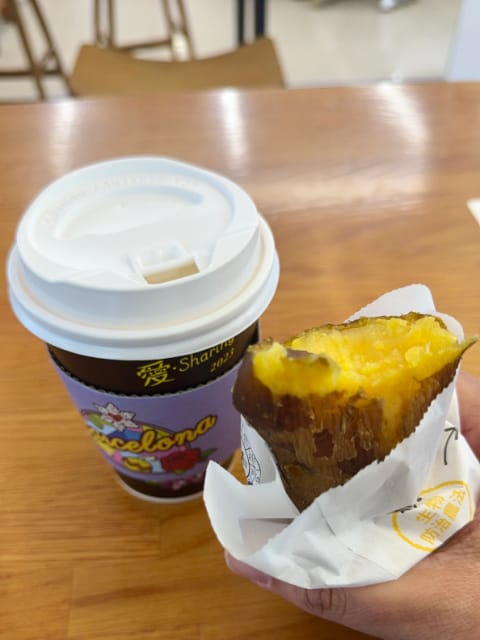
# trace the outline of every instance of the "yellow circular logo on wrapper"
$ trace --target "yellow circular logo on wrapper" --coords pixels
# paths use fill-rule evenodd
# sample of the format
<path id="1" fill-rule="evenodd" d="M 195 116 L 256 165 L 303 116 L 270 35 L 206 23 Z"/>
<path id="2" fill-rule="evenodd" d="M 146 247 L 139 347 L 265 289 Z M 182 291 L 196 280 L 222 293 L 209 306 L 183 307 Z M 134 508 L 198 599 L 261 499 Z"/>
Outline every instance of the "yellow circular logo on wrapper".
<path id="1" fill-rule="evenodd" d="M 472 520 L 474 512 L 470 489 L 467 483 L 461 480 L 452 480 L 421 491 L 415 503 L 393 512 L 392 517 L 392 525 L 394 530 L 402 540 L 411 546 L 425 552 L 432 552 L 437 548 L 466 522 Z"/>

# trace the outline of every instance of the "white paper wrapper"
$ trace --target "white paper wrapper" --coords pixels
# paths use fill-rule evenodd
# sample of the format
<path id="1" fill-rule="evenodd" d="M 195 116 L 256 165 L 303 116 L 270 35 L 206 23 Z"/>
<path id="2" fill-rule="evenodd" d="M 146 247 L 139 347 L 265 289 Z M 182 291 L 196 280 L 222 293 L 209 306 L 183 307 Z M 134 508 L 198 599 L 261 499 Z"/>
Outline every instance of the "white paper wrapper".
<path id="1" fill-rule="evenodd" d="M 306 588 L 358 586 L 396 579 L 471 520 L 480 491 L 480 465 L 461 433 L 454 382 L 433 401 L 414 433 L 402 442 L 380 463 L 373 463 L 362 470 L 348 482 L 321 495 L 300 514 L 285 492 L 270 451 L 260 436 L 244 421 L 242 428 L 242 443 L 244 467 L 250 485 L 240 483 L 222 467 L 212 462 L 208 466 L 204 491 L 204 500 L 214 530 L 221 544 L 236 558 L 278 579 Z M 430 292 L 424 285 L 412 285 L 386 294 L 351 317 L 405 314 L 411 311 L 439 315 L 460 340 L 464 337 L 462 329 L 457 320 L 436 312 Z"/>

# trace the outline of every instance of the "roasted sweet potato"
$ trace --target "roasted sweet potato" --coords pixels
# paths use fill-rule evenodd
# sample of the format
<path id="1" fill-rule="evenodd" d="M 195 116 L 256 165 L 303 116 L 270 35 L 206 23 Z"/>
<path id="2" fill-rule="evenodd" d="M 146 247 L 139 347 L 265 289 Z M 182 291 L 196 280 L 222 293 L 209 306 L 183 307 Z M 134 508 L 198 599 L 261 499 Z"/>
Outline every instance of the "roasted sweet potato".
<path id="1" fill-rule="evenodd" d="M 344 483 L 369 463 L 382 460 L 396 445 L 413 432 L 432 401 L 453 379 L 462 354 L 476 339 L 470 339 L 459 342 L 438 317 L 410 313 L 405 316 L 365 318 L 339 325 L 328 325 L 303 332 L 283 344 L 269 340 L 250 347 L 241 365 L 233 393 L 234 404 L 268 444 L 276 461 L 287 493 L 299 509 L 303 510 L 319 495 L 330 488 Z"/>

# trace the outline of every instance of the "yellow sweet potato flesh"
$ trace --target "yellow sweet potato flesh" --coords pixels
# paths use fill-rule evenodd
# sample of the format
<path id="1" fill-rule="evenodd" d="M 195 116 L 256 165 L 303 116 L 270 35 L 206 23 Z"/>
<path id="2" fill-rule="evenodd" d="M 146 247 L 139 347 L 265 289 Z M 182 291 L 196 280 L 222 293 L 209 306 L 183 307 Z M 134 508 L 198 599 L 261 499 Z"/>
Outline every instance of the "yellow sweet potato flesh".
<path id="1" fill-rule="evenodd" d="M 372 461 L 381 460 L 404 438 L 412 433 L 431 402 L 453 379 L 462 354 L 475 340 L 458 341 L 437 317 L 411 313 L 404 316 L 367 318 L 339 325 L 330 325 L 306 331 L 284 343 L 266 341 L 251 348 L 244 359 L 234 390 L 234 403 L 268 443 L 277 462 L 286 490 L 299 509 L 305 508 L 318 495 L 329 488 L 343 483 Z"/>

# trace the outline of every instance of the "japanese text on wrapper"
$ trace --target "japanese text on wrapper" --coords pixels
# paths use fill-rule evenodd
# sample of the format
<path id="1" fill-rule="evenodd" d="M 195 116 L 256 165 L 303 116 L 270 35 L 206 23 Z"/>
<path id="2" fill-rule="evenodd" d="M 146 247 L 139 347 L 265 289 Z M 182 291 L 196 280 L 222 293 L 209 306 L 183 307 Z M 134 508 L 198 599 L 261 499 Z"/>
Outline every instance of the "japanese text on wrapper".
<path id="1" fill-rule="evenodd" d="M 406 508 L 393 513 L 393 526 L 396 533 L 410 545 L 424 551 L 432 551 L 436 548 L 456 530 L 456 522 L 463 509 L 468 509 L 468 515 L 470 519 L 474 516 L 469 489 L 467 484 L 461 481 L 451 481 L 423 491 L 413 509 Z"/>

